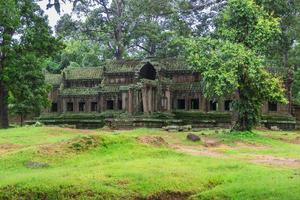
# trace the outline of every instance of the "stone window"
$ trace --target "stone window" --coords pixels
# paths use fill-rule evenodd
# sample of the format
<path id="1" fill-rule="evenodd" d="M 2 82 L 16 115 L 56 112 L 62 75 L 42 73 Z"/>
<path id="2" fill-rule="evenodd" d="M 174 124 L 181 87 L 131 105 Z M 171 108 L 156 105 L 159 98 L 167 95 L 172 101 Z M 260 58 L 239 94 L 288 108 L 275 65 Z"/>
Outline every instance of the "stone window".
<path id="1" fill-rule="evenodd" d="M 113 110 L 114 108 L 114 101 L 112 100 L 107 100 L 106 105 L 107 103 L 106 107 L 107 105 L 107 110 Z"/>
<path id="2" fill-rule="evenodd" d="M 215 101 L 210 101 L 210 111 L 217 111 L 217 102 Z"/>
<path id="3" fill-rule="evenodd" d="M 177 109 L 185 109 L 185 99 L 178 99 L 177 102 Z"/>
<path id="4" fill-rule="evenodd" d="M 224 103 L 224 107 L 225 111 L 231 111 L 232 109 L 232 100 L 225 100 Z"/>
<path id="5" fill-rule="evenodd" d="M 196 110 L 200 109 L 199 108 L 199 99 L 198 98 L 196 99 L 191 99 L 191 109 Z"/>
<path id="6" fill-rule="evenodd" d="M 84 112 L 85 110 L 85 102 L 79 102 L 79 112 Z"/>
<path id="7" fill-rule="evenodd" d="M 51 106 L 51 112 L 58 112 L 58 104 L 53 102 Z"/>
<path id="8" fill-rule="evenodd" d="M 67 105 L 67 111 L 69 112 L 73 112 L 74 108 L 73 107 L 73 103 L 72 102 L 68 102 Z"/>
<path id="9" fill-rule="evenodd" d="M 97 110 L 97 102 L 91 102 L 91 110 L 92 112 L 96 112 Z"/>
<path id="10" fill-rule="evenodd" d="M 118 109 L 121 110 L 122 110 L 122 100 L 118 100 Z"/>
<path id="11" fill-rule="evenodd" d="M 272 102 L 268 102 L 268 110 L 272 112 L 276 112 L 277 110 L 277 103 Z"/>

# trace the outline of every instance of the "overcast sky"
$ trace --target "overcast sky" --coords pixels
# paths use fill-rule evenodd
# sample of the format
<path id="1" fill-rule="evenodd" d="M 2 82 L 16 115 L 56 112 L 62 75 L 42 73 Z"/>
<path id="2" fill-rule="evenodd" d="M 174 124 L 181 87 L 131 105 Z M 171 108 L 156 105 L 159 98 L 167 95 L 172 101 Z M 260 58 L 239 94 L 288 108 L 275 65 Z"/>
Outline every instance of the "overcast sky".
<path id="1" fill-rule="evenodd" d="M 49 23 L 53 30 L 54 32 L 54 27 L 59 19 L 60 17 L 60 15 L 55 11 L 54 7 L 51 8 L 47 10 L 46 8 L 48 1 L 49 0 L 41 0 L 43 1 L 39 2 L 38 3 L 43 10 L 45 11 L 46 15 L 48 15 Z M 61 15 L 72 12 L 72 3 L 61 4 Z"/>

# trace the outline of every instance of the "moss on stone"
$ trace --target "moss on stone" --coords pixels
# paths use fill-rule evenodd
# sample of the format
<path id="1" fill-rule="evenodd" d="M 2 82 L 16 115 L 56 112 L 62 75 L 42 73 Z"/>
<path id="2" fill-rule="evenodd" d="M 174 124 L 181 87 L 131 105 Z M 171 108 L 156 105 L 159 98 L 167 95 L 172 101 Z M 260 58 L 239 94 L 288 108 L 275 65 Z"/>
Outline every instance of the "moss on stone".
<path id="1" fill-rule="evenodd" d="M 100 87 L 88 88 L 84 87 L 86 88 L 66 88 L 60 91 L 60 94 L 63 96 L 85 96 L 98 95 L 100 91 Z"/>
<path id="2" fill-rule="evenodd" d="M 51 85 L 54 86 L 59 86 L 62 82 L 62 75 L 60 74 L 56 74 L 46 73 L 45 76 L 45 81 L 46 83 Z"/>
<path id="3" fill-rule="evenodd" d="M 64 69 L 64 73 L 66 81 L 67 80 L 81 80 L 102 79 L 103 71 L 103 69 L 99 67 L 90 67 L 88 68 L 68 68 Z"/>

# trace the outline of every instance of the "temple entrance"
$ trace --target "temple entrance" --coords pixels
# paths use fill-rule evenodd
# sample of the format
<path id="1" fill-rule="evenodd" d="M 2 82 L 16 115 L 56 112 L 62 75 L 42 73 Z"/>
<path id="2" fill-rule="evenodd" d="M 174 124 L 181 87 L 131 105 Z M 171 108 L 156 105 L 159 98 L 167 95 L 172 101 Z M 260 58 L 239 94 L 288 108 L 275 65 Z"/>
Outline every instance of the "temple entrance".
<path id="1" fill-rule="evenodd" d="M 156 71 L 154 67 L 149 62 L 143 66 L 140 70 L 139 77 L 140 79 L 144 79 L 155 80 L 156 78 Z"/>

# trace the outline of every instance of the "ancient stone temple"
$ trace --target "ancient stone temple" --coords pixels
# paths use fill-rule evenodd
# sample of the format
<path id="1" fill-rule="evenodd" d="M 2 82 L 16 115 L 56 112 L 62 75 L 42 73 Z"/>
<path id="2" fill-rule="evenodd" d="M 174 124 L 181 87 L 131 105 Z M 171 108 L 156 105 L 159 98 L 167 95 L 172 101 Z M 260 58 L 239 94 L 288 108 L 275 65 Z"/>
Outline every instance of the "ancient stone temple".
<path id="1" fill-rule="evenodd" d="M 105 125 L 116 127 L 145 127 L 160 127 L 171 124 L 184 125 L 191 125 L 194 127 L 225 127 L 227 128 L 232 126 L 232 101 L 235 95 L 226 97 L 222 99 L 206 99 L 203 94 L 201 86 L 201 74 L 194 71 L 182 61 L 171 59 L 147 59 L 145 60 L 135 60 L 109 61 L 98 67 L 88 68 L 67 68 L 63 70 L 61 74 L 51 74 L 46 72 L 45 77 L 47 82 L 53 86 L 49 95 L 52 105 L 41 115 L 39 119 L 42 123 L 49 124 L 67 124 L 76 125 L 76 127 L 101 127 Z M 262 108 L 263 117 L 260 123 L 268 127 L 276 126 L 287 129 L 292 129 L 296 127 L 296 120 L 288 110 L 288 106 L 279 104 L 275 102 L 266 102 Z"/>
<path id="2" fill-rule="evenodd" d="M 146 114 L 150 114 L 154 112 L 170 112 L 178 110 L 184 111 L 219 112 L 231 112 L 231 106 L 232 98 L 228 97 L 221 100 L 207 99 L 203 96 L 200 83 L 201 79 L 201 75 L 195 72 L 183 62 L 171 59 L 166 59 L 160 60 L 150 59 L 148 60 L 134 60 L 107 62 L 104 66 L 91 68 L 67 68 L 60 74 L 46 74 L 46 81 L 53 86 L 53 90 L 49 95 L 52 105 L 47 112 L 58 113 L 78 113 L 83 112 L 87 113 L 91 112 L 120 111 L 128 112 L 134 115 L 142 113 Z M 262 109 L 263 113 L 267 113 L 276 114 L 276 113 L 289 115 L 288 110 L 286 105 L 281 105 L 271 102 L 266 102 Z"/>

